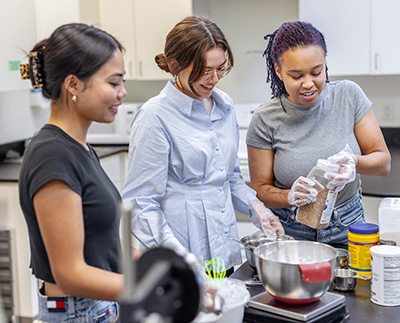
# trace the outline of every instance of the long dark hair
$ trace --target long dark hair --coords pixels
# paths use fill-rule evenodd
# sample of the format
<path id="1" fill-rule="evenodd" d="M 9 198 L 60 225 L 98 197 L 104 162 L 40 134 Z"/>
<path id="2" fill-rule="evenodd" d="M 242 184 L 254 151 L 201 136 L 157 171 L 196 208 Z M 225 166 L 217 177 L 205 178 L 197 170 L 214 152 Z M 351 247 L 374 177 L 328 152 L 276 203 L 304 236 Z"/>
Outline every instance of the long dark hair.
<path id="1" fill-rule="evenodd" d="M 68 75 L 73 74 L 83 81 L 87 80 L 101 68 L 104 63 L 106 63 L 117 49 L 123 51 L 123 47 L 116 38 L 101 29 L 81 23 L 73 23 L 60 26 L 55 30 L 49 38 L 43 40 L 36 44 L 30 52 L 30 57 L 35 56 L 35 66 L 30 66 L 30 79 L 40 80 L 43 96 L 48 99 L 57 100 L 61 94 L 61 86 L 64 80 Z"/>
<path id="2" fill-rule="evenodd" d="M 206 60 L 205 56 L 207 51 L 213 48 L 220 47 L 226 53 L 228 64 L 233 67 L 234 61 L 232 51 L 223 33 L 217 25 L 204 17 L 190 16 L 180 21 L 167 35 L 164 52 L 156 55 L 155 60 L 159 68 L 175 76 L 188 67 L 193 61 L 193 68 L 189 77 L 189 85 L 193 93 L 197 94 L 192 84 L 200 79 L 206 70 Z M 177 69 L 171 71 L 168 66 L 168 62 L 174 58 L 179 64 Z"/>
<path id="3" fill-rule="evenodd" d="M 269 41 L 267 47 L 263 55 L 266 59 L 267 77 L 267 82 L 270 82 L 271 92 L 272 90 L 272 97 L 280 97 L 283 95 L 288 95 L 283 82 L 276 73 L 275 68 L 276 63 L 279 67 L 282 56 L 287 50 L 305 46 L 316 45 L 322 48 L 326 57 L 327 53 L 326 43 L 323 34 L 312 25 L 306 22 L 296 21 L 294 22 L 288 22 L 284 23 L 276 30 L 271 34 L 266 35 L 264 39 Z M 327 65 L 326 67 L 326 82 L 329 82 Z"/>

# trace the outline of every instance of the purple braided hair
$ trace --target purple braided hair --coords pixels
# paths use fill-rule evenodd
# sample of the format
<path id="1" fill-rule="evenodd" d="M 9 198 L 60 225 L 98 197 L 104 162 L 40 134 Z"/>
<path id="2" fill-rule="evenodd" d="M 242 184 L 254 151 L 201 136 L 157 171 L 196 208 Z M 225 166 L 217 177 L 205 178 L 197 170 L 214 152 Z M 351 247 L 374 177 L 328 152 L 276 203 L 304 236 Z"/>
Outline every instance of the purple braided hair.
<path id="1" fill-rule="evenodd" d="M 274 64 L 279 64 L 282 56 L 287 50 L 304 46 L 316 45 L 321 47 L 326 57 L 327 51 L 324 35 L 309 23 L 298 21 L 294 22 L 288 22 L 284 23 L 276 30 L 271 34 L 267 35 L 263 38 L 269 42 L 262 56 L 266 58 L 267 76 L 267 82 L 271 82 L 272 97 L 280 97 L 288 94 L 282 81 L 275 72 Z M 328 75 L 328 69 L 326 66 L 326 82 L 329 82 Z"/>

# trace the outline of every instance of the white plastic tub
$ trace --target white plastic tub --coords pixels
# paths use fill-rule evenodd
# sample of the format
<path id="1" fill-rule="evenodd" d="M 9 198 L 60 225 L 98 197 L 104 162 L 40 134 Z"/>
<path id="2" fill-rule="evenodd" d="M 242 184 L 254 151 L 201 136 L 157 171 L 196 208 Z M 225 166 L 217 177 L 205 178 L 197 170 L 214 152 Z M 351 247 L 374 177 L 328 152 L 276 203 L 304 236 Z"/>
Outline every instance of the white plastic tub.
<path id="1" fill-rule="evenodd" d="M 370 248 L 371 256 L 372 277 L 371 282 L 371 301 L 379 305 L 386 306 L 400 306 L 400 247 L 396 246 L 392 246 L 379 245 Z"/>
<path id="2" fill-rule="evenodd" d="M 222 308 L 222 313 L 218 315 L 211 313 L 206 313 L 200 312 L 199 314 L 193 322 L 196 323 L 242 323 L 243 321 L 245 305 L 250 300 L 250 294 L 247 290 L 246 285 L 241 281 L 237 279 L 225 278 L 221 285 L 219 287 L 217 292 L 224 300 L 224 304 Z"/>

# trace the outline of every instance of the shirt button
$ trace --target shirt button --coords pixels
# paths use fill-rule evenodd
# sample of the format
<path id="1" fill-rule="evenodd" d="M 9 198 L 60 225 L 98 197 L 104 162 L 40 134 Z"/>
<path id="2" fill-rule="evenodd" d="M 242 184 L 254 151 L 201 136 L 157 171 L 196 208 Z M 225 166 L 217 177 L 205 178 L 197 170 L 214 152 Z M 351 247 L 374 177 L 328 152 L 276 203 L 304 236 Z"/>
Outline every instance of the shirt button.
<path id="1" fill-rule="evenodd" d="M 217 189 L 221 192 L 223 189 L 224 188 L 220 187 Z"/>
<path id="2" fill-rule="evenodd" d="M 217 145 L 216 150 L 217 151 L 221 150 L 220 149 Z"/>
<path id="3" fill-rule="evenodd" d="M 213 126 L 210 126 L 209 129 L 211 131 L 213 131 L 214 127 L 213 129 Z"/>
<path id="4" fill-rule="evenodd" d="M 224 167 L 220 167 L 219 170 L 222 171 L 224 170 Z"/>
<path id="5" fill-rule="evenodd" d="M 225 210 L 225 208 L 221 208 L 221 212 L 224 213 L 225 213 L 226 208 Z"/>

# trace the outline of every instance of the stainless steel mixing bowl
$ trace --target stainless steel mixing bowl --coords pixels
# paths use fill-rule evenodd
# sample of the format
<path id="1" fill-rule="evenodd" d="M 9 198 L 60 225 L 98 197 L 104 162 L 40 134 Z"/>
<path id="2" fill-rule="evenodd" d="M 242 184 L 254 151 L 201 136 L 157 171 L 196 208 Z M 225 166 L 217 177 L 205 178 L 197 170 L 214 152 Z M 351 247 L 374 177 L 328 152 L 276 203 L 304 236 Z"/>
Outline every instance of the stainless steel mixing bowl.
<path id="1" fill-rule="evenodd" d="M 248 263 L 252 268 L 256 269 L 256 262 L 255 258 L 254 253 L 255 248 L 261 245 L 272 242 L 276 241 L 287 240 L 294 240 L 294 238 L 287 235 L 280 235 L 278 236 L 274 239 L 272 239 L 265 234 L 250 234 L 252 235 L 247 235 L 241 238 L 240 241 L 243 246 L 244 244 L 245 253 Z"/>
<path id="2" fill-rule="evenodd" d="M 254 251 L 256 258 L 256 266 L 259 277 L 265 288 L 274 298 L 285 303 L 298 304 L 304 304 L 313 302 L 323 296 L 330 286 L 334 278 L 337 252 L 334 248 L 328 245 L 316 242 L 304 241 L 277 241 L 258 246 Z"/>

